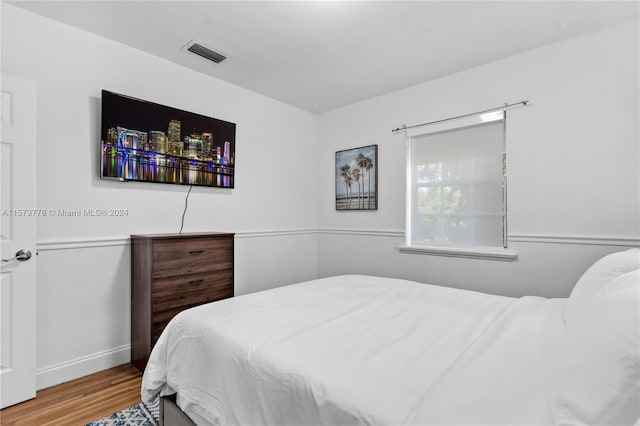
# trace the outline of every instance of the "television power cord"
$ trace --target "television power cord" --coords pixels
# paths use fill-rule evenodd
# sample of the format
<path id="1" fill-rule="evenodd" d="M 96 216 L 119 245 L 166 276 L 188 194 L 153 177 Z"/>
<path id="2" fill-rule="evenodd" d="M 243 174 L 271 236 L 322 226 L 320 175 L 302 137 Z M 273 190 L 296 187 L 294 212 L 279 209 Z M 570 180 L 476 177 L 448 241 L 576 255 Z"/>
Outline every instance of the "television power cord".
<path id="1" fill-rule="evenodd" d="M 185 198 L 185 203 L 184 210 L 182 214 L 180 232 L 179 230 L 179 234 L 181 234 L 184 226 L 184 221 L 188 206 L 188 201 L 189 195 L 193 187 L 191 184 Z"/>

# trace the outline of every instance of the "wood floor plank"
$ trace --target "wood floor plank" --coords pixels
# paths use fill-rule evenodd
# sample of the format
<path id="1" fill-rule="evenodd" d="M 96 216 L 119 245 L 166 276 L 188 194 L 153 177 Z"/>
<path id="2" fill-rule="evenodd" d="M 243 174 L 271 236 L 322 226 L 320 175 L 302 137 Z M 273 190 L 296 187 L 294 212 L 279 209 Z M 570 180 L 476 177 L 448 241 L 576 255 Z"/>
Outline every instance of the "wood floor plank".
<path id="1" fill-rule="evenodd" d="M 141 372 L 131 364 L 126 364 L 121 366 L 106 370 L 66 383 L 38 391 L 35 399 L 28 401 L 0 410 L 0 425 L 5 426 L 67 426 L 82 425 L 133 405 L 140 403 Z"/>

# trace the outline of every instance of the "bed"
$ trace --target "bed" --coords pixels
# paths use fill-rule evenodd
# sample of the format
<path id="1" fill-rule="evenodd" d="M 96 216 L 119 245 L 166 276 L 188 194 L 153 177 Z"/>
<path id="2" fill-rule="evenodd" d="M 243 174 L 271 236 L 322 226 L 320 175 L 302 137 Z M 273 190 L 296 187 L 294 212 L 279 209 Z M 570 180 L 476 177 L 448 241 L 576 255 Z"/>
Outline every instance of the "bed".
<path id="1" fill-rule="evenodd" d="M 149 403 L 159 396 L 173 395 L 178 407 L 197 425 L 496 425 L 633 424 L 640 418 L 639 328 L 640 324 L 640 249 L 632 249 L 604 257 L 585 272 L 568 298 L 548 299 L 531 296 L 512 298 L 382 277 L 350 275 L 325 278 L 223 300 L 184 311 L 171 321 L 154 347 L 143 376 L 142 400 Z"/>

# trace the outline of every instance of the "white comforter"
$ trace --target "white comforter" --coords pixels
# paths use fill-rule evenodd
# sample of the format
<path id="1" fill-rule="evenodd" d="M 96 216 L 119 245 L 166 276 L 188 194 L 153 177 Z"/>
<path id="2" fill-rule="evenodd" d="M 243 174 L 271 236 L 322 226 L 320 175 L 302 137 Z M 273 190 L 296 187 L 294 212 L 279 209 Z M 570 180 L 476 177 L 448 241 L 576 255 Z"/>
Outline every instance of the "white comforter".
<path id="1" fill-rule="evenodd" d="M 562 326 L 562 312 L 566 299 L 547 299 L 536 297 L 509 298 L 400 280 L 366 276 L 340 276 L 293 285 L 216 302 L 184 311 L 173 319 L 155 346 L 143 377 L 142 398 L 149 403 L 157 396 L 178 392 L 178 404 L 198 425 L 441 425 L 445 424 L 486 425 L 553 425 L 547 396 L 551 357 Z"/>

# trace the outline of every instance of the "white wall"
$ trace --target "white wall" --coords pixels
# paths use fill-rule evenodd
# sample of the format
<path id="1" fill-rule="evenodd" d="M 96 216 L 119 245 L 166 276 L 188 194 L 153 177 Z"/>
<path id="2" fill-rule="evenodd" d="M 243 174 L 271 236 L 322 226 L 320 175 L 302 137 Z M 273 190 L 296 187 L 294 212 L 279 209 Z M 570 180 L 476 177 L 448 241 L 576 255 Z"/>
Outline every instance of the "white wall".
<path id="1" fill-rule="evenodd" d="M 38 207 L 43 208 L 127 208 L 127 218 L 43 218 L 38 224 L 37 368 L 40 388 L 129 361 L 129 233 L 178 232 L 187 186 L 100 181 L 98 167 L 100 89 L 107 89 L 237 123 L 237 169 L 236 190 L 194 188 L 190 196 L 184 231 L 236 231 L 236 294 L 240 294 L 307 279 L 339 273 L 373 273 L 512 295 L 529 293 L 553 296 L 567 295 L 580 272 L 600 255 L 638 243 L 639 228 L 638 22 L 618 26 L 316 116 L 136 50 L 2 3 L 2 71 L 37 81 L 38 94 Z M 469 112 L 520 99 L 531 99 L 534 106 L 509 113 L 509 202 L 510 244 L 519 254 L 513 263 L 401 254 L 395 248 L 404 241 L 404 150 L 401 136 L 391 135 L 391 128 Z M 370 144 L 379 144 L 379 210 L 375 212 L 335 212 L 334 207 L 334 151 Z M 299 159 L 318 158 L 315 165 Z"/>
<path id="2" fill-rule="evenodd" d="M 507 295 L 531 294 L 552 297 L 567 296 L 579 276 L 590 263 L 605 253 L 624 249 L 628 245 L 638 245 L 640 233 L 639 74 L 639 29 L 637 20 L 548 46 L 326 113 L 318 119 L 319 192 L 318 217 L 318 276 L 349 272 L 380 274 Z M 397 247 L 404 242 L 405 210 L 405 152 L 403 135 L 390 132 L 399 126 L 417 124 L 486 109 L 522 100 L 531 100 L 532 106 L 508 112 L 507 126 L 509 246 L 519 254 L 515 263 L 398 253 Z M 379 210 L 375 212 L 336 212 L 334 206 L 334 151 L 378 143 L 379 151 Z"/>
<path id="3" fill-rule="evenodd" d="M 190 70 L 129 47 L 36 15 L 2 2 L 2 70 L 37 82 L 37 207 L 46 209 L 127 208 L 127 217 L 44 217 L 38 221 L 37 348 L 38 387 L 43 387 L 129 361 L 130 272 L 128 234 L 178 232 L 188 186 L 103 181 L 99 177 L 100 90 L 105 89 L 237 123 L 235 189 L 193 187 L 183 231 L 236 231 L 235 270 L 236 295 L 316 277 L 315 200 L 309 163 L 300 159 L 313 157 L 316 145 L 316 118 L 312 114 Z"/>

